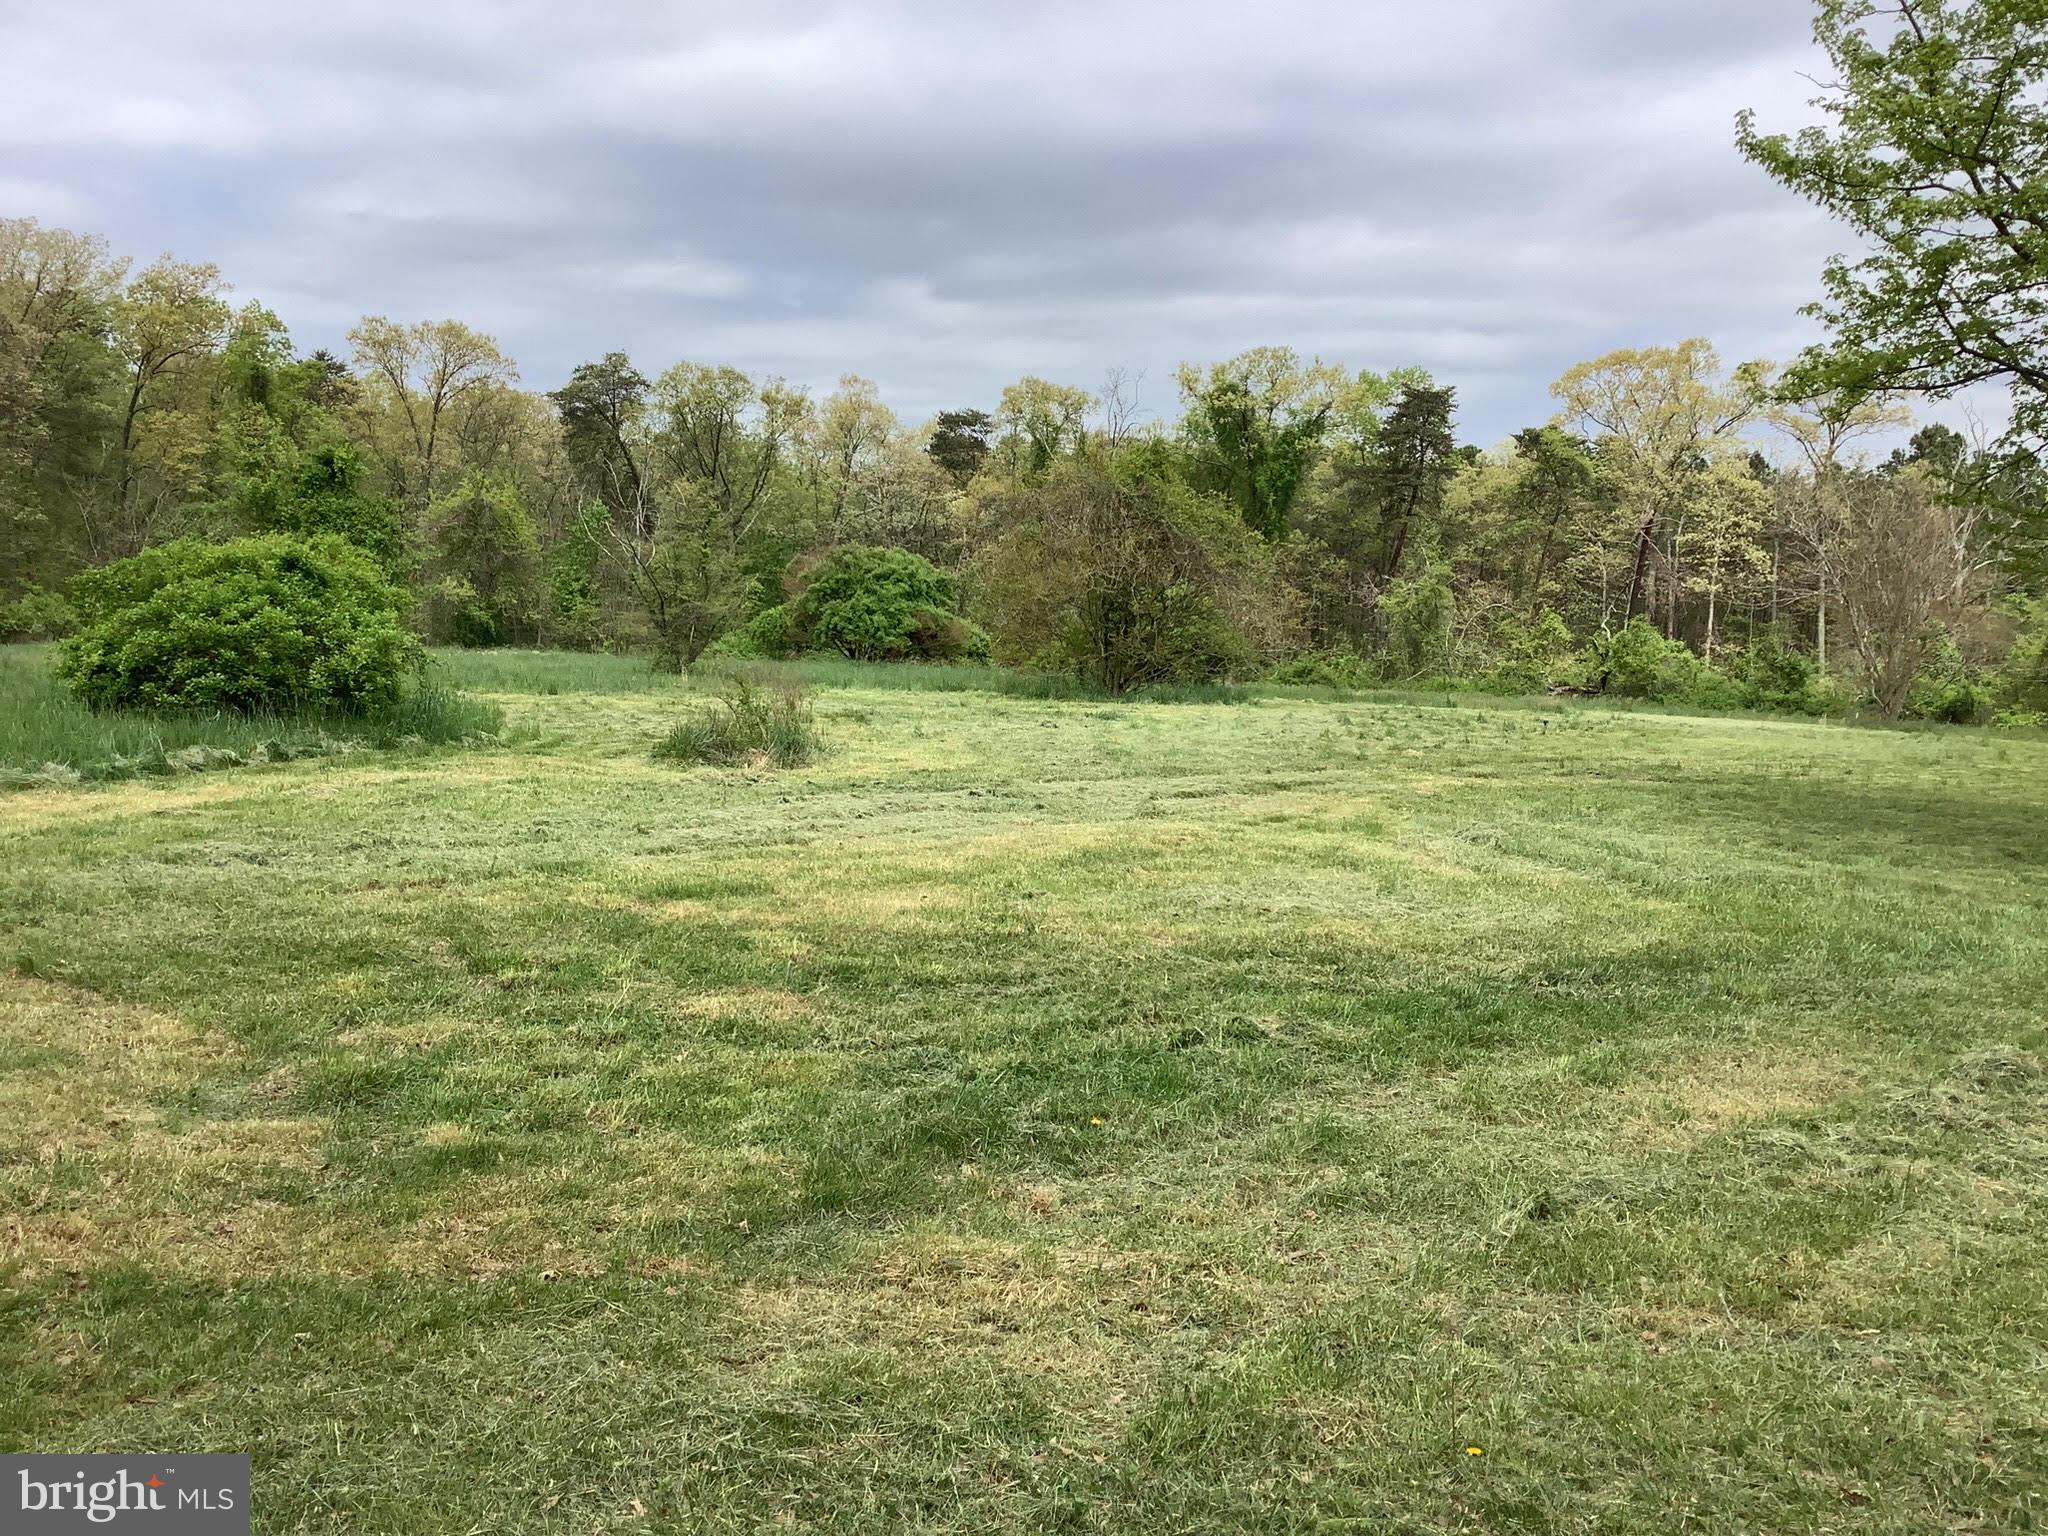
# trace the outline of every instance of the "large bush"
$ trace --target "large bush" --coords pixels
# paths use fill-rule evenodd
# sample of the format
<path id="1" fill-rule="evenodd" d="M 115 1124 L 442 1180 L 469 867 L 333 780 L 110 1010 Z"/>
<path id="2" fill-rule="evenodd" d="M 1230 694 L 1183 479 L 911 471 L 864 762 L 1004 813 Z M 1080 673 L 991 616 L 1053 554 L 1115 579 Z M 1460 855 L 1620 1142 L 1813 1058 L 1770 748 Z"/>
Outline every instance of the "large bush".
<path id="1" fill-rule="evenodd" d="M 423 656 L 401 621 L 409 601 L 369 553 L 337 536 L 303 537 L 275 534 L 214 544 L 182 539 L 77 577 L 71 591 L 79 625 L 60 653 L 59 670 L 83 700 L 95 706 L 293 712 L 316 709 L 363 713 L 391 709 Z"/>
<path id="2" fill-rule="evenodd" d="M 1822 715 L 1839 706 L 1839 699 L 1828 686 L 1812 657 L 1785 646 L 1776 636 L 1767 633 L 1727 659 L 1725 666 L 1739 700 L 1746 708 Z"/>
<path id="3" fill-rule="evenodd" d="M 836 549 L 809 571 L 802 591 L 789 609 L 788 642 L 793 647 L 832 650 L 863 660 L 925 659 L 946 660 L 987 655 L 987 637 L 957 613 L 957 589 L 952 578 L 918 555 L 902 549 L 854 545 Z"/>
<path id="4" fill-rule="evenodd" d="M 1640 614 L 1619 631 L 1595 640 L 1590 668 L 1596 686 L 1611 694 L 1670 704 L 1723 707 L 1737 703 L 1732 686 L 1680 641 L 1664 637 Z"/>
<path id="5" fill-rule="evenodd" d="M 999 642 L 996 659 L 1037 669 L 1065 671 L 1091 686 L 1118 693 L 1153 684 L 1200 682 L 1254 672 L 1290 650 L 1298 637 L 1267 546 L 1226 501 L 1191 491 L 1173 478 L 1164 448 L 1146 443 L 1108 462 L 1056 466 L 1039 486 L 992 498 L 985 511 L 997 533 L 976 562 L 975 598 Z"/>

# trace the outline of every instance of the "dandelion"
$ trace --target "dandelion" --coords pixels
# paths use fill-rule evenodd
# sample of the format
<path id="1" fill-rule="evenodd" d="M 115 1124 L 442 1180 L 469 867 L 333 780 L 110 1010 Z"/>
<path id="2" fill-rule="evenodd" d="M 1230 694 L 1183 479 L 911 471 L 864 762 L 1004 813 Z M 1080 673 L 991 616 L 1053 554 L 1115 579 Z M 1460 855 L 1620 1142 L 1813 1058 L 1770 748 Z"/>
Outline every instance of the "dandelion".
<path id="1" fill-rule="evenodd" d="M 1465 1454 L 1469 1457 L 1477 1457 L 1484 1454 L 1483 1448 L 1476 1445 L 1468 1445 L 1465 1449 Z"/>

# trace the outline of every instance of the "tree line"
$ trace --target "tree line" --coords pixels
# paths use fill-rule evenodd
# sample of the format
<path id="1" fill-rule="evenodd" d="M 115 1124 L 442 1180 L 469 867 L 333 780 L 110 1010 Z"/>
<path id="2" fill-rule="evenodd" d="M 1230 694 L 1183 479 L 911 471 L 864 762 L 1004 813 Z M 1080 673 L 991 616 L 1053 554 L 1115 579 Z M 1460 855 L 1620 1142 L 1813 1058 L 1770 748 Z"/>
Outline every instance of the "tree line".
<path id="1" fill-rule="evenodd" d="M 711 647 L 772 650 L 790 643 L 785 616 L 830 552 L 850 546 L 904 550 L 939 574 L 998 662 L 1075 671 L 1104 687 L 1273 672 L 1311 682 L 1464 678 L 1517 687 L 1627 688 L 1714 703 L 1743 668 L 1807 657 L 1811 682 L 1834 677 L 1890 714 L 1905 712 L 1929 660 L 1988 676 L 2025 635 L 2041 567 L 2035 465 L 1932 426 L 1873 463 L 1858 446 L 1906 430 L 1905 412 L 1887 392 L 1785 397 L 1765 363 L 1726 367 L 1705 340 L 1612 353 L 1565 371 L 1542 417 L 1492 448 L 1459 442 L 1456 389 L 1413 367 L 1357 372 L 1273 346 L 1179 373 L 1172 419 L 1140 421 L 1129 377 L 1088 388 L 1025 377 L 989 401 L 907 424 L 856 374 L 821 396 L 729 367 L 682 361 L 656 373 L 615 351 L 578 366 L 552 391 L 528 390 L 496 340 L 456 321 L 358 323 L 345 356 L 295 350 L 280 318 L 259 304 L 234 305 L 216 268 L 164 259 L 135 270 L 98 238 L 17 219 L 0 223 L 0 603 L 17 636 L 61 629 L 64 592 L 77 573 L 178 537 L 337 533 L 369 552 L 416 591 L 420 627 L 437 643 L 639 647 L 682 667 Z M 871 645 L 878 654 L 949 655 L 969 644 L 962 625 Z"/>

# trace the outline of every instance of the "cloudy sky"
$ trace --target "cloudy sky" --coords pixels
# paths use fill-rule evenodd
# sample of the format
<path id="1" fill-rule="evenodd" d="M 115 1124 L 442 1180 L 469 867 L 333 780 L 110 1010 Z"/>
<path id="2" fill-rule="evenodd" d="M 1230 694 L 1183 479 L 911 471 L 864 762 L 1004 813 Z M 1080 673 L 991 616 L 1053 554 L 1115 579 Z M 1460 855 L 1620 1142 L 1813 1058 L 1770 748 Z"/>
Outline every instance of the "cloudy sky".
<path id="1" fill-rule="evenodd" d="M 105 233 L 123 251 L 217 261 L 237 290 L 279 310 L 302 345 L 336 346 L 356 316 L 458 317 L 497 335 L 532 386 L 552 388 L 575 362 L 620 347 L 651 371 L 681 358 L 730 363 L 824 387 L 847 369 L 870 375 L 905 416 L 993 399 L 1003 383 L 1027 372 L 1094 387 L 1112 365 L 1143 373 L 1141 404 L 1171 414 L 1174 365 L 1274 342 L 1358 368 L 1420 363 L 1460 388 L 1466 437 L 1486 442 L 1548 414 L 1547 383 L 1572 362 L 1614 348 L 1709 335 L 1729 358 L 1787 354 L 1811 334 L 1796 312 L 1843 233 L 1741 160 L 1730 145 L 1735 111 L 1751 104 L 1773 125 L 1807 121 L 1810 8 L 1800 0 L 1330 0 L 1321 4 L 1145 0 L 996 7 L 933 3 L 569 4 L 521 0 L 305 5 L 195 0 L 49 5 L 0 0 L 0 210 Z"/>

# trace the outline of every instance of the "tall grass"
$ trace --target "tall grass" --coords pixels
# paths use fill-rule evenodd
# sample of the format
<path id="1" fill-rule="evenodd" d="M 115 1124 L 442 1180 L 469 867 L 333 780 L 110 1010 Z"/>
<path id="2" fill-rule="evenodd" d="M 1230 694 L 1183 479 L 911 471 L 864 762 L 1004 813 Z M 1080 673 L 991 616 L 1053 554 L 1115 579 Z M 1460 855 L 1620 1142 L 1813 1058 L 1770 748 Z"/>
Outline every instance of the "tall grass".
<path id="1" fill-rule="evenodd" d="M 778 661 L 706 659 L 694 670 L 697 677 L 724 678 L 742 673 L 822 689 L 873 689 L 899 691 L 976 692 L 1042 699 L 1099 698 L 1105 695 L 1071 677 L 1014 671 L 998 667 L 914 662 L 868 662 L 833 656 L 813 656 Z"/>
<path id="2" fill-rule="evenodd" d="M 504 719 L 495 705 L 466 696 L 436 673 L 411 692 L 393 710 L 372 717 L 327 713 L 280 714 L 189 711 L 172 712 L 95 710 L 78 700 L 55 675 L 53 645 L 0 645 L 0 788 L 45 782 L 114 780 L 398 746 L 410 742 L 440 744 L 496 735 Z"/>
<path id="3" fill-rule="evenodd" d="M 583 694 L 610 695 L 671 691 L 683 686 L 675 673 L 657 671 L 645 656 L 551 650 L 442 648 L 433 653 L 437 665 L 454 686 L 489 694 L 529 694 L 547 696 Z"/>
<path id="4" fill-rule="evenodd" d="M 990 694 L 1024 699 L 1191 704 L 1246 704 L 1270 700 L 1521 710 L 1560 713 L 1577 711 L 1705 718 L 1754 718 L 1759 711 L 1619 697 L 1490 692 L 1465 679 L 1424 680 L 1359 687 L 1263 681 L 1159 684 L 1116 697 L 1070 676 L 1019 671 L 987 665 L 860 661 L 834 656 L 810 656 L 785 660 L 705 658 L 685 678 L 654 668 L 644 656 L 542 651 L 442 649 L 434 656 L 452 684 L 491 695 L 623 695 L 716 689 L 736 674 L 818 690 L 861 690 Z M 1884 723 L 1853 713 L 1834 718 L 1837 724 L 1867 726 Z"/>
<path id="5" fill-rule="evenodd" d="M 1500 697 L 1475 693 L 1410 687 L 1349 688 L 1329 685 L 1295 685 L 1265 682 L 1199 682 L 1156 684 L 1116 696 L 1071 676 L 1017 671 L 995 666 L 906 662 L 864 662 L 844 658 L 812 656 L 781 661 L 706 659 L 693 672 L 694 679 L 721 679 L 742 671 L 758 678 L 785 680 L 818 689 L 869 689 L 891 691 L 976 692 L 1034 699 L 1209 704 L 1240 704 L 1265 699 L 1446 704 L 1460 699 L 1479 706 L 1511 703 L 1558 708 L 1589 701 L 1563 701 L 1546 696 Z"/>

